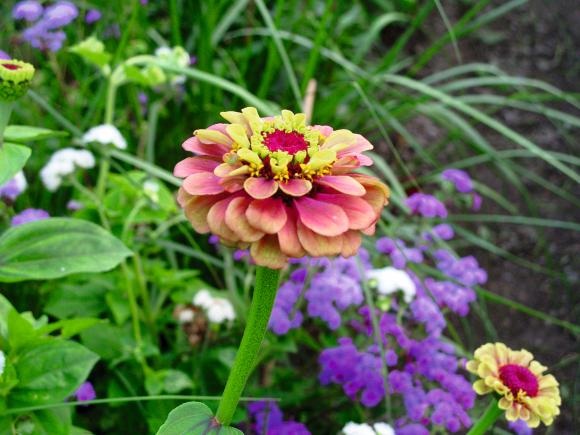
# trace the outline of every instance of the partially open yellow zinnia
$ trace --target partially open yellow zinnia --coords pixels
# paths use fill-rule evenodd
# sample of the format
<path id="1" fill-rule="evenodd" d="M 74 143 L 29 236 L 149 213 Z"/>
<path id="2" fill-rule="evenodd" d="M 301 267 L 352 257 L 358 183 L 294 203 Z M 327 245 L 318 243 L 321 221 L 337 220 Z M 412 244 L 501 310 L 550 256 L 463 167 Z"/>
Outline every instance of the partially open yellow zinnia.
<path id="1" fill-rule="evenodd" d="M 543 375 L 547 368 L 533 359 L 533 355 L 525 350 L 514 351 L 502 343 L 488 343 L 477 349 L 474 354 L 474 359 L 468 362 L 466 368 L 481 378 L 473 384 L 474 390 L 481 395 L 494 392 L 501 396 L 497 406 L 505 411 L 506 419 L 510 421 L 523 420 L 532 428 L 539 427 L 540 421 L 547 425 L 551 425 L 554 419 L 560 412 L 559 408 L 561 401 L 558 382 L 553 375 Z"/>

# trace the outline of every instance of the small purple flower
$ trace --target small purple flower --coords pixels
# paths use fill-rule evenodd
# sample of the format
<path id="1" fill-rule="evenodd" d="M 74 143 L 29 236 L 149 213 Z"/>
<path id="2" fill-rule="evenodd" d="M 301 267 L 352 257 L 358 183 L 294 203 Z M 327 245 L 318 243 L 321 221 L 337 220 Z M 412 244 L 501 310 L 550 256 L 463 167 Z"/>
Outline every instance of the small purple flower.
<path id="1" fill-rule="evenodd" d="M 472 195 L 472 210 L 475 211 L 479 211 L 481 207 L 482 203 L 482 197 L 478 194 L 474 192 Z"/>
<path id="2" fill-rule="evenodd" d="M 437 217 L 446 218 L 448 214 L 447 210 L 444 204 L 431 195 L 420 193 L 415 193 L 405 200 L 405 205 L 410 209 L 413 214 L 418 214 L 422 216 L 430 218 Z"/>
<path id="3" fill-rule="evenodd" d="M 429 241 L 433 241 L 433 234 L 437 238 L 443 240 L 451 240 L 454 236 L 454 230 L 450 225 L 446 224 L 438 224 L 432 228 L 431 232 L 427 232 L 423 233 L 423 239 Z"/>
<path id="4" fill-rule="evenodd" d="M 457 191 L 463 193 L 468 193 L 473 191 L 473 183 L 467 172 L 457 169 L 449 169 L 442 172 L 441 177 L 444 180 L 449 181 L 454 184 Z"/>
<path id="5" fill-rule="evenodd" d="M 92 24 L 100 20 L 102 16 L 101 12 L 99 10 L 95 9 L 91 9 L 86 13 L 85 18 L 85 22 L 88 24 Z"/>
<path id="6" fill-rule="evenodd" d="M 263 402 L 255 402 L 248 405 L 248 410 L 251 417 L 256 422 L 253 426 L 254 431 L 259 434 L 294 435 L 311 435 L 305 425 L 291 420 L 285 420 L 282 412 L 275 402 Z"/>
<path id="7" fill-rule="evenodd" d="M 0 51 L 0 59 L 7 60 L 11 59 L 11 57 L 5 52 L 1 50 Z"/>
<path id="8" fill-rule="evenodd" d="M 68 1 L 59 1 L 46 9 L 45 13 L 42 20 L 44 23 L 47 29 L 56 29 L 70 24 L 78 15 L 78 9 L 74 4 Z"/>
<path id="9" fill-rule="evenodd" d="M 46 210 L 29 208 L 14 216 L 11 221 L 11 226 L 16 226 L 32 222 L 49 218 L 50 216 Z"/>
<path id="10" fill-rule="evenodd" d="M 192 55 L 190 57 L 190 65 L 195 65 L 197 62 L 197 57 Z"/>
<path id="11" fill-rule="evenodd" d="M 508 422 L 508 427 L 517 435 L 532 435 L 533 431 L 527 424 L 526 422 L 520 419 L 517 420 L 513 422 Z"/>
<path id="12" fill-rule="evenodd" d="M 211 235 L 208 240 L 211 245 L 217 246 L 219 243 L 219 237 L 215 235 Z"/>
<path id="13" fill-rule="evenodd" d="M 30 22 L 35 21 L 40 18 L 43 12 L 43 7 L 39 2 L 30 0 L 28 1 L 21 1 L 15 5 L 12 11 L 13 18 L 17 20 L 25 20 Z"/>
<path id="14" fill-rule="evenodd" d="M 44 50 L 48 49 L 53 52 L 60 50 L 67 35 L 62 31 L 50 31 L 46 26 L 45 20 L 41 20 L 34 25 L 26 29 L 23 33 L 23 39 L 30 43 L 32 47 Z"/>
<path id="15" fill-rule="evenodd" d="M 84 208 L 84 207 L 83 203 L 75 200 L 69 200 L 66 206 L 68 210 L 72 211 L 76 211 L 81 209 Z"/>
<path id="16" fill-rule="evenodd" d="M 148 111 L 148 103 L 149 99 L 147 94 L 144 92 L 139 92 L 138 95 L 138 100 L 140 105 L 142 116 L 146 116 Z"/>
<path id="17" fill-rule="evenodd" d="M 18 196 L 26 189 L 27 185 L 26 179 L 22 171 L 20 171 L 11 179 L 3 185 L 0 186 L 0 198 L 4 198 L 14 202 Z"/>
<path id="18" fill-rule="evenodd" d="M 88 401 L 93 400 L 96 398 L 96 394 L 93 386 L 92 383 L 87 381 L 82 384 L 77 390 L 74 394 L 77 400 L 80 401 Z"/>

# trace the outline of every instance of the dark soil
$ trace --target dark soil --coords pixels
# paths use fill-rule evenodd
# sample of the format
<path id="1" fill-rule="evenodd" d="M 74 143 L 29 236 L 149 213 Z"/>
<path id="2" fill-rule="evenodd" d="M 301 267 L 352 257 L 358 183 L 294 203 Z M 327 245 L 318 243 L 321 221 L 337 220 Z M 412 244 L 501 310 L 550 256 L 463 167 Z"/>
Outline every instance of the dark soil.
<path id="1" fill-rule="evenodd" d="M 580 4 L 574 0 L 536 0 L 513 11 L 474 35 L 460 42 L 460 49 L 464 63 L 477 62 L 492 63 L 509 74 L 542 80 L 568 92 L 580 92 L 579 74 L 580 68 Z M 561 273 L 563 278 L 557 279 L 515 264 L 484 250 L 469 248 L 489 274 L 488 290 L 577 325 L 580 316 L 578 286 L 580 266 L 580 234 L 569 230 L 533 228 L 529 226 L 504 224 L 498 225 L 485 224 L 495 244 L 519 257 Z M 562 385 L 563 403 L 560 416 L 549 430 L 541 428 L 534 433 L 579 434 L 580 353 L 577 339 L 568 331 L 506 307 L 488 302 L 487 307 L 500 341 L 516 349 L 525 348 L 531 351 L 539 361 L 548 366 Z M 578 143 L 571 130 L 567 141 L 559 129 L 543 116 L 515 110 L 504 110 L 496 114 L 499 120 L 545 149 L 579 155 Z M 576 206 L 530 181 L 523 179 L 537 210 L 537 217 L 566 221 L 580 222 L 580 213 Z M 469 171 L 474 178 L 499 192 L 520 208 L 520 215 L 534 216 L 533 210 L 528 209 L 519 192 L 490 169 L 478 165 L 478 172 Z M 519 159 L 518 163 L 578 197 L 580 192 L 578 185 L 554 168 L 537 159 Z M 517 145 L 487 128 L 479 129 L 496 149 L 516 149 Z M 437 58 L 422 74 L 440 70 L 458 63 L 451 48 L 446 54 Z M 456 22 L 465 11 L 458 2 L 442 2 L 451 22 Z M 504 210 L 487 200 L 482 208 L 481 214 L 506 214 Z M 435 13 L 430 24 L 433 35 L 441 35 L 446 29 Z M 425 125 L 414 129 L 414 134 L 425 134 Z M 558 109 L 571 112 L 571 105 L 556 105 Z M 471 323 L 481 326 L 478 317 L 472 314 Z M 481 225 L 475 225 L 472 230 L 481 230 Z M 496 7 L 506 2 L 494 1 Z"/>

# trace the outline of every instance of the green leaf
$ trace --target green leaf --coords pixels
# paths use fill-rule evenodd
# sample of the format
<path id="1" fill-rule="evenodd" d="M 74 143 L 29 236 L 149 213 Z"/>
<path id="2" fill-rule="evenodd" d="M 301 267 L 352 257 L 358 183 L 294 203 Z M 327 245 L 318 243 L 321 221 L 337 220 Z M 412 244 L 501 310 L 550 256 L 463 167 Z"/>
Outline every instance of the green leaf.
<path id="1" fill-rule="evenodd" d="M 118 239 L 102 228 L 92 223 L 83 220 L 63 218 L 54 218 L 29 223 L 11 228 L 0 237 L 0 281 L 7 282 L 14 282 L 28 280 L 54 279 L 76 273 L 87 272 L 101 272 L 109 270 L 117 266 L 123 259 L 132 254 Z"/>
<path id="2" fill-rule="evenodd" d="M 146 374 L 145 388 L 150 395 L 158 395 L 164 392 L 171 394 L 175 394 L 185 389 L 192 388 L 193 384 L 189 376 L 182 371 L 170 369 L 164 369 L 166 370 L 152 371 L 152 370 Z"/>
<path id="3" fill-rule="evenodd" d="M 23 168 L 31 154 L 31 149 L 25 146 L 9 143 L 0 144 L 0 186 L 4 184 L 12 178 L 13 178 L 15 174 Z"/>
<path id="4" fill-rule="evenodd" d="M 93 36 L 92 36 L 69 48 L 69 51 L 79 55 L 87 62 L 95 65 L 101 68 L 105 67 L 110 62 L 112 55 L 105 50 L 105 46 L 100 40 Z"/>
<path id="5" fill-rule="evenodd" d="M 105 302 L 105 294 L 115 286 L 109 274 L 104 274 L 96 275 L 92 275 L 82 275 L 69 278 L 64 284 L 62 281 L 55 282 L 50 280 L 43 288 L 49 290 L 49 295 L 48 300 L 44 308 L 44 312 L 60 319 L 72 317 L 97 317 L 107 310 L 107 306 Z"/>
<path id="6" fill-rule="evenodd" d="M 30 415 L 32 421 L 34 424 L 34 429 L 31 435 L 70 435 L 70 431 L 72 427 L 71 418 L 71 411 L 69 408 L 64 407 L 55 409 L 39 410 Z"/>
<path id="7" fill-rule="evenodd" d="M 14 309 L 8 313 L 7 325 L 8 329 L 8 340 L 12 349 L 17 349 L 38 336 L 37 332 L 32 324 L 22 316 Z"/>
<path id="8" fill-rule="evenodd" d="M 157 435 L 197 435 L 201 434 L 214 435 L 243 435 L 243 432 L 233 427 L 219 425 L 215 420 L 211 411 L 205 404 L 198 402 L 189 402 L 179 406 L 169 413 L 166 421 L 158 430 Z"/>
<path id="9" fill-rule="evenodd" d="M 36 342 L 26 346 L 20 353 L 15 366 L 20 382 L 11 392 L 8 399 L 11 407 L 36 405 L 63 401 L 74 392 L 85 381 L 94 365 L 98 361 L 98 356 L 83 346 L 75 342 L 58 339 L 54 339 L 40 343 Z"/>
<path id="10" fill-rule="evenodd" d="M 57 137 L 65 137 L 69 135 L 69 133 L 64 131 L 57 131 L 44 128 L 20 125 L 10 125 L 6 127 L 4 134 L 4 139 L 7 141 L 22 143 L 47 139 Z"/>
<path id="11" fill-rule="evenodd" d="M 39 335 L 44 335 L 49 334 L 57 330 L 61 330 L 60 336 L 66 339 L 74 336 L 85 330 L 90 328 L 98 324 L 107 322 L 107 320 L 92 318 L 77 318 L 73 319 L 63 320 L 55 322 L 40 328 L 35 332 Z"/>

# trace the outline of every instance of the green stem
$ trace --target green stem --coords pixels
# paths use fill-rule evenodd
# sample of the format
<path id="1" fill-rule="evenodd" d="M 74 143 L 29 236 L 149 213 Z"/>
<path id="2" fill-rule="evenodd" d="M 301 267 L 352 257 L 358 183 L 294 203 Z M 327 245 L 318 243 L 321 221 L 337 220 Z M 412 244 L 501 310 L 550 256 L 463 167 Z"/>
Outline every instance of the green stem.
<path id="1" fill-rule="evenodd" d="M 4 131 L 9 121 L 12 111 L 15 102 L 8 102 L 0 101 L 0 147 L 3 142 Z"/>
<path id="2" fill-rule="evenodd" d="M 227 427 L 231 422 L 232 418 L 245 386 L 254 366 L 262 341 L 265 335 L 278 287 L 280 271 L 260 266 L 256 271 L 256 282 L 247 324 L 231 371 L 216 415 L 217 422 Z"/>
<path id="3" fill-rule="evenodd" d="M 497 419 L 504 411 L 499 408 L 497 399 L 493 398 L 490 404 L 484 413 L 476 423 L 470 430 L 467 435 L 480 435 L 485 434 L 488 428 L 494 424 Z"/>

